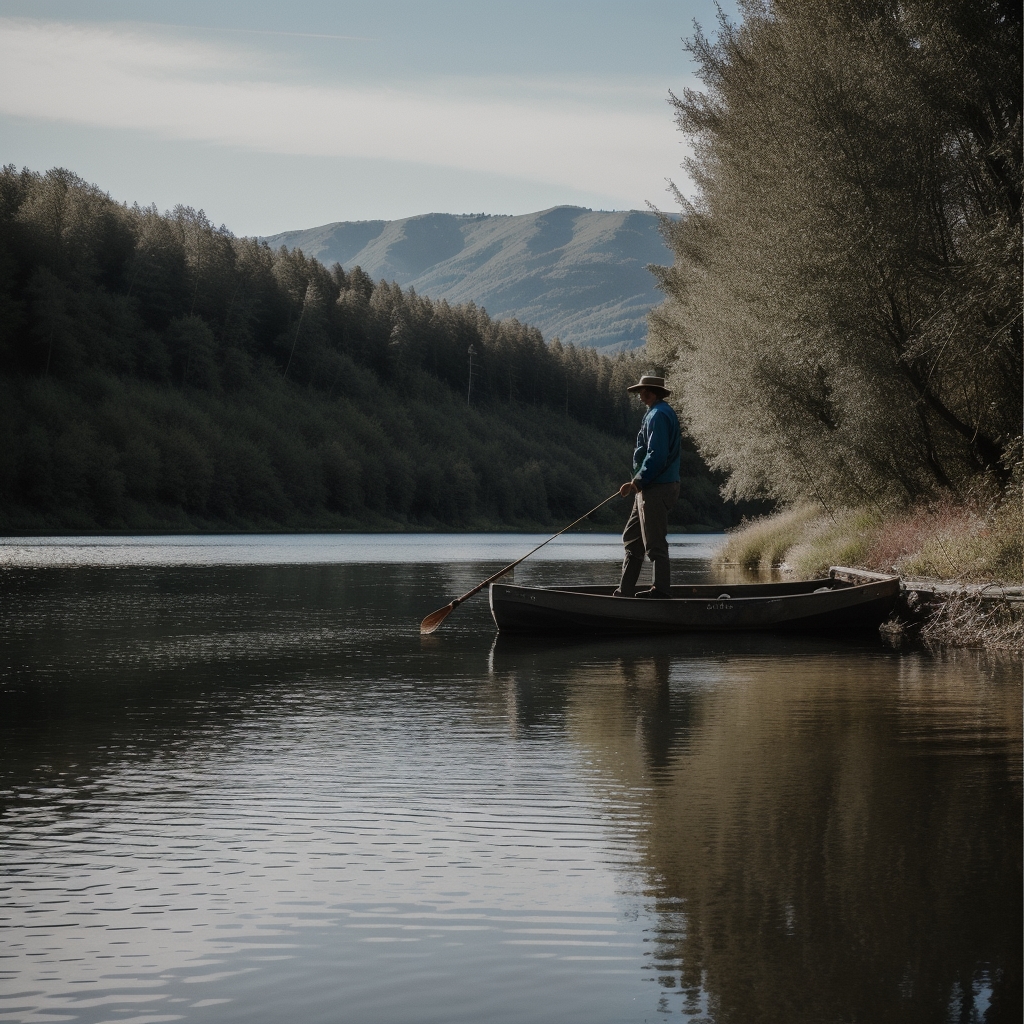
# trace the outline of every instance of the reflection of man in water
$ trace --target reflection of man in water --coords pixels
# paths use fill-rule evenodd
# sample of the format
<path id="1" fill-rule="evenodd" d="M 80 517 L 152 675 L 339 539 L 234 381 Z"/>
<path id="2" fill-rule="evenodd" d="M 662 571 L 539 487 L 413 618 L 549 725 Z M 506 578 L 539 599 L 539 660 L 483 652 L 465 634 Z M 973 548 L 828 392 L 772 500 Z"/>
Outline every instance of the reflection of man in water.
<path id="1" fill-rule="evenodd" d="M 636 494 L 634 505 L 622 536 L 625 551 L 620 584 L 614 595 L 619 597 L 670 598 L 670 562 L 667 538 L 668 514 L 677 500 L 680 486 L 680 429 L 675 412 L 664 400 L 671 392 L 664 387 L 664 377 L 645 375 L 627 391 L 638 394 L 648 409 L 639 432 L 633 458 L 633 478 L 619 488 L 623 497 Z M 645 553 L 653 564 L 653 588 L 636 593 L 636 586 Z"/>

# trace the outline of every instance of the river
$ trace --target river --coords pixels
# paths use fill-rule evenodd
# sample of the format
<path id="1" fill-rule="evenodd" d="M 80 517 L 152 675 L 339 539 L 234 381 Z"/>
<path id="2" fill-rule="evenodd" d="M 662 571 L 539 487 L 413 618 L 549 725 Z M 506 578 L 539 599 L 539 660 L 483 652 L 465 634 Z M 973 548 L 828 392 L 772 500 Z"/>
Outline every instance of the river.
<path id="1" fill-rule="evenodd" d="M 500 536 L 49 538 L 0 541 L 0 1021 L 609 1022 L 680 1020 L 727 1022 L 1018 1022 L 1021 1018 L 1022 660 L 981 652 L 891 648 L 874 636 L 849 639 L 757 635 L 534 641 L 495 635 L 484 594 L 458 609 L 434 636 L 419 637 L 419 620 L 543 538 Z M 519 583 L 609 582 L 617 578 L 618 538 L 583 533 L 558 540 L 516 571 Z M 673 537 L 676 581 L 708 579 L 716 537 Z"/>

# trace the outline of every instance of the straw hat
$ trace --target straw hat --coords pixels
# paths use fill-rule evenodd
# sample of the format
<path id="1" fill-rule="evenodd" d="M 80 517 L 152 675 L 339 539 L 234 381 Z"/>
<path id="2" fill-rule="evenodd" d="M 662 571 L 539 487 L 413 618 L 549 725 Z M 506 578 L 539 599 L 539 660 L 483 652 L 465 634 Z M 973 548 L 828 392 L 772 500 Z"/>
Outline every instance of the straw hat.
<path id="1" fill-rule="evenodd" d="M 670 395 L 671 391 L 665 387 L 665 377 L 649 375 L 643 375 L 637 384 L 629 387 L 626 390 L 631 393 L 636 393 L 645 388 L 649 388 L 660 392 L 663 398 Z"/>

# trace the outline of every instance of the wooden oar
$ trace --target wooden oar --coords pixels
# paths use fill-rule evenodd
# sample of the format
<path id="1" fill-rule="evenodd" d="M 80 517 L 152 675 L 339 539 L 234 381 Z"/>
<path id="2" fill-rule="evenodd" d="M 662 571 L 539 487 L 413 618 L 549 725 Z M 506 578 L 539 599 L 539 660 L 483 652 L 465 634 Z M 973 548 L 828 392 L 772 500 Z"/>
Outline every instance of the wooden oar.
<path id="1" fill-rule="evenodd" d="M 481 583 L 460 597 L 455 599 L 447 605 L 433 612 L 424 618 L 420 625 L 420 632 L 424 635 L 434 632 L 448 616 L 462 603 L 493 582 L 505 575 L 527 558 L 559 536 L 572 528 L 619 495 L 617 490 L 598 505 L 557 533 L 540 544 L 517 560 L 486 579 Z"/>

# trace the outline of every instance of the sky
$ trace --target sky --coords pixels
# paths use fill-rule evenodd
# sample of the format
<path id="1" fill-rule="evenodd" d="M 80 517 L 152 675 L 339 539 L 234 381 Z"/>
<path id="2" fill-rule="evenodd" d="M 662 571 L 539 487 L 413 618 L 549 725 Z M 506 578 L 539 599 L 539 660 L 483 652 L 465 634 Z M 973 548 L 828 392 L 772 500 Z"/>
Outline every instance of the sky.
<path id="1" fill-rule="evenodd" d="M 519 214 L 569 204 L 604 210 L 672 207 L 666 179 L 689 191 L 682 163 L 688 151 L 673 121 L 667 93 L 700 86 L 682 43 L 697 22 L 710 33 L 717 26 L 714 0 L 487 2 L 293 0 L 286 4 L 261 0 L 0 0 L 0 162 L 38 170 L 63 165 L 122 201 L 168 209 L 179 203 L 198 208 L 239 235 L 262 235 L 343 220 L 394 219 L 429 212 Z M 725 2 L 722 9 L 735 18 L 735 3 Z"/>

